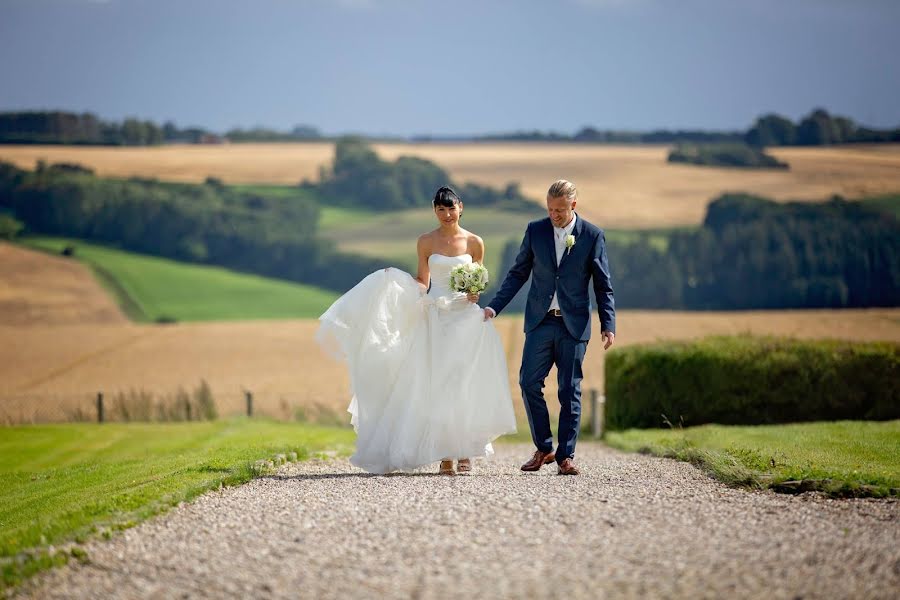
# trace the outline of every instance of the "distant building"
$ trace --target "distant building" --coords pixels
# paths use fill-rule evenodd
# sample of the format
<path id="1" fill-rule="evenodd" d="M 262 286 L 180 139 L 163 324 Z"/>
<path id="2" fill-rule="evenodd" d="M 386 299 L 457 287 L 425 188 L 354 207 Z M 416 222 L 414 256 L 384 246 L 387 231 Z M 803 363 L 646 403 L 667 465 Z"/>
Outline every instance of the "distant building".
<path id="1" fill-rule="evenodd" d="M 204 133 L 198 139 L 197 143 L 202 144 L 224 144 L 229 143 L 229 140 L 223 136 L 217 134 L 209 133 Z"/>

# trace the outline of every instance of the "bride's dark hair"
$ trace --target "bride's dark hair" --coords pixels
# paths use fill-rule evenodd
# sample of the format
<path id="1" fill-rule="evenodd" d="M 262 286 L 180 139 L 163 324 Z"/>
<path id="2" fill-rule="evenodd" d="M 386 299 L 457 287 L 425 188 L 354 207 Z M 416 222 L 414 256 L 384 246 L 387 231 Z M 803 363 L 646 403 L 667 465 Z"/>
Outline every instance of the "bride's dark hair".
<path id="1" fill-rule="evenodd" d="M 433 200 L 433 206 L 440 206 L 451 207 L 460 202 L 460 198 L 453 189 L 447 186 L 443 186 L 437 190 Z"/>

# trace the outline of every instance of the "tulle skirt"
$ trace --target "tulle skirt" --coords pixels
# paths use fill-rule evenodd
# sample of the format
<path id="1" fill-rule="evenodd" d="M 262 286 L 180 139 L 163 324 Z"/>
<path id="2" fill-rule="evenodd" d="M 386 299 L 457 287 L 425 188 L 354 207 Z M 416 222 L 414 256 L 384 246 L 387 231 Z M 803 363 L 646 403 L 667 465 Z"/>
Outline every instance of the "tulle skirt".
<path id="1" fill-rule="evenodd" d="M 447 458 L 486 456 L 492 452 L 490 443 L 500 435 L 515 432 L 516 422 L 512 406 L 505 355 L 501 340 L 491 321 L 484 322 L 482 310 L 461 294 L 437 297 L 422 294 L 420 286 L 408 273 L 395 269 L 375 271 L 336 301 L 321 317 L 317 340 L 329 354 L 347 362 L 353 396 L 348 410 L 357 433 L 357 447 L 350 463 L 374 474 L 410 470 Z"/>

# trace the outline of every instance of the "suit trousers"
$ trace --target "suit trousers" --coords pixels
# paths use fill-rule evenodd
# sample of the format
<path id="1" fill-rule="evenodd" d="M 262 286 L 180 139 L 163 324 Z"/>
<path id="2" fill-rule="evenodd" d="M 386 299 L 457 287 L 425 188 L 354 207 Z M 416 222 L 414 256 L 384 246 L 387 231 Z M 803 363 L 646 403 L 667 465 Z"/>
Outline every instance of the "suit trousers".
<path id="1" fill-rule="evenodd" d="M 574 458 L 575 447 L 580 426 L 581 412 L 581 382 L 583 378 L 582 366 L 588 342 L 579 340 L 569 333 L 562 318 L 548 313 L 542 322 L 526 335 L 520 376 L 520 384 L 534 445 L 543 452 L 550 452 L 553 448 L 553 440 L 548 410 L 543 393 L 544 382 L 551 368 L 555 363 L 558 373 L 558 396 L 560 404 L 560 411 L 556 460 L 561 463 L 565 458 Z"/>

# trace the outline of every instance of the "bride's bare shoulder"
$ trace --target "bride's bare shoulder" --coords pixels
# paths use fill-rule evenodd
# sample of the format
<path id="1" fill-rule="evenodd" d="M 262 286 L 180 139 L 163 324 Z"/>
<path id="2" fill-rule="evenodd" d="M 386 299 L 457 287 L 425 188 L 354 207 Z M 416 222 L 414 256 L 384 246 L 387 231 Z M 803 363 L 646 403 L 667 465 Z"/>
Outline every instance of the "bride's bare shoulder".
<path id="1" fill-rule="evenodd" d="M 417 248 L 421 251 L 430 251 L 433 245 L 434 236 L 435 232 L 431 231 L 420 235 L 417 240 Z"/>
<path id="2" fill-rule="evenodd" d="M 479 236 L 470 232 L 467 232 L 467 247 L 471 256 L 483 256 L 484 252 L 484 244 L 483 239 Z"/>

